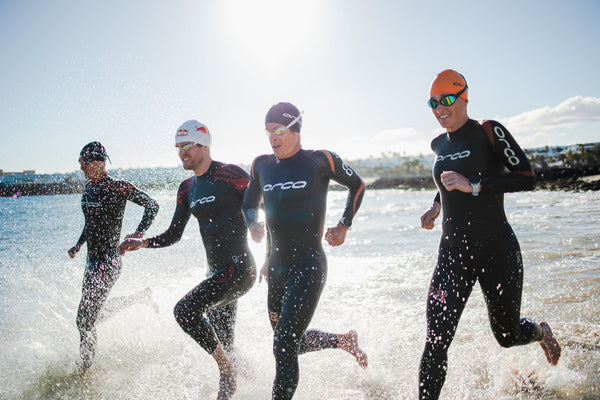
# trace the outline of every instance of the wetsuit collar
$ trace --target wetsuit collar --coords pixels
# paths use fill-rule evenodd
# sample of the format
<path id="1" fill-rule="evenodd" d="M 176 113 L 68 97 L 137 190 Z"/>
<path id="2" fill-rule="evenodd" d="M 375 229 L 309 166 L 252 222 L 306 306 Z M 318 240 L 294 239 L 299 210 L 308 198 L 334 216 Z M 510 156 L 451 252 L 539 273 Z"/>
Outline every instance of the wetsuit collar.
<path id="1" fill-rule="evenodd" d="M 207 169 L 200 175 L 196 175 L 195 174 L 196 178 L 200 178 L 204 176 L 212 175 L 212 172 L 217 168 L 218 164 L 219 163 L 214 160 L 211 160 L 211 162 Z"/>
<path id="2" fill-rule="evenodd" d="M 108 172 L 105 171 L 104 173 L 99 179 L 95 180 L 91 180 L 89 181 L 93 184 L 96 184 L 108 176 Z"/>
<path id="3" fill-rule="evenodd" d="M 288 157 L 282 159 L 278 158 L 275 156 L 277 163 L 284 162 L 288 161 L 286 160 L 291 160 L 295 158 L 300 154 L 303 152 L 303 148 L 300 148 L 297 152 Z"/>
<path id="4" fill-rule="evenodd" d="M 447 136 L 450 138 L 457 136 L 462 134 L 469 129 L 472 124 L 472 123 L 476 123 L 476 121 L 472 119 L 468 119 L 460 128 L 455 131 L 451 132 L 447 132 Z"/>

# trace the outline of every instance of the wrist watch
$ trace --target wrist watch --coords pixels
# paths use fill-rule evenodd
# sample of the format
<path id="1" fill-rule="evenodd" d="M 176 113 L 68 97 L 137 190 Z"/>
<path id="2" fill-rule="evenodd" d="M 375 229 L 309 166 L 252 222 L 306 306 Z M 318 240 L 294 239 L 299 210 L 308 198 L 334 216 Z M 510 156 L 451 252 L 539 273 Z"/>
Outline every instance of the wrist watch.
<path id="1" fill-rule="evenodd" d="M 474 175 L 469 178 L 469 182 L 473 189 L 472 194 L 474 196 L 478 196 L 481 188 L 481 176 L 479 175 Z"/>
<path id="2" fill-rule="evenodd" d="M 343 225 L 345 227 L 349 229 L 350 229 L 352 225 L 352 221 L 350 219 L 346 217 L 342 217 L 339 221 L 339 223 Z"/>

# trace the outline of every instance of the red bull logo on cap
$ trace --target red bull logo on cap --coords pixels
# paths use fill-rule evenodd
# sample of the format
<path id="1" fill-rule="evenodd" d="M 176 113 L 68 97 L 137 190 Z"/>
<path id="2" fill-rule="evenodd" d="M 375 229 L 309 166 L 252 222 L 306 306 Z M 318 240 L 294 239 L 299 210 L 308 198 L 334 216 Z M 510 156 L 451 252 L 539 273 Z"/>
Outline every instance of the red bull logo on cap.
<path id="1" fill-rule="evenodd" d="M 177 131 L 177 137 L 186 136 L 188 135 L 188 130 L 184 128 L 182 128 Z"/>

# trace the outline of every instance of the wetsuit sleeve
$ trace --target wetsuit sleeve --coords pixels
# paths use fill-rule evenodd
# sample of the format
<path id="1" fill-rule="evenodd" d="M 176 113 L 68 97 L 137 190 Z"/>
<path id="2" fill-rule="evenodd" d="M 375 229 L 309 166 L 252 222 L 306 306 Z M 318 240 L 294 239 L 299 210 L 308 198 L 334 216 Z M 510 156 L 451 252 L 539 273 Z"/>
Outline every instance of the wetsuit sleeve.
<path id="1" fill-rule="evenodd" d="M 182 236 L 186 225 L 191 215 L 191 211 L 187 194 L 192 185 L 192 180 L 188 179 L 180 185 L 177 196 L 177 203 L 171 223 L 168 229 L 160 235 L 147 239 L 149 248 L 157 248 L 170 246 L 178 242 Z"/>
<path id="2" fill-rule="evenodd" d="M 255 159 L 252 165 L 249 184 L 245 192 L 242 204 L 242 211 L 247 227 L 253 222 L 258 222 L 259 214 L 259 206 L 262 194 L 261 193 L 261 188 L 260 181 L 256 172 L 256 166 L 257 160 Z"/>
<path id="3" fill-rule="evenodd" d="M 503 192 L 512 192 L 532 190 L 535 188 L 535 176 L 530 163 L 524 152 L 507 129 L 496 121 L 484 121 L 482 125 L 488 137 L 496 154 L 510 172 L 485 179 L 481 182 L 482 192 L 494 193 Z"/>
<path id="4" fill-rule="evenodd" d="M 144 213 L 140 222 L 136 230 L 138 232 L 144 232 L 149 228 L 158 212 L 159 206 L 157 202 L 147 194 L 130 183 L 123 181 L 119 181 L 117 189 L 126 196 L 127 200 L 144 207 Z"/>
<path id="5" fill-rule="evenodd" d="M 328 165 L 328 172 L 329 178 L 333 179 L 336 182 L 348 188 L 349 191 L 343 216 L 351 221 L 360 207 L 365 190 L 365 186 L 364 182 L 350 166 L 343 162 L 341 158 L 335 153 L 324 150 L 319 151 L 324 155 Z"/>
<path id="6" fill-rule="evenodd" d="M 76 246 L 81 247 L 87 240 L 87 236 L 86 231 L 87 223 L 84 227 L 82 232 L 76 244 Z"/>

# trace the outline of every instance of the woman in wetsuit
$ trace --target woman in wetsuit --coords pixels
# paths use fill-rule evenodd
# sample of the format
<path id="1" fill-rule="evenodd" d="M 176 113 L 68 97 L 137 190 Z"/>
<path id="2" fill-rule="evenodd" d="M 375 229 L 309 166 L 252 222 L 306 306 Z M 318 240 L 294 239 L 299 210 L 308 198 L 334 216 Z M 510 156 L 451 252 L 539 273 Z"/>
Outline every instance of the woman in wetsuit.
<path id="1" fill-rule="evenodd" d="M 438 399 L 444 382 L 447 368 L 447 352 L 455 333 L 459 319 L 475 283 L 479 281 L 487 306 L 493 334 L 500 345 L 506 347 L 527 344 L 536 341 L 540 343 L 550 364 L 556 365 L 560 356 L 560 347 L 548 325 L 543 322 L 538 324 L 529 319 L 520 317 L 521 296 L 523 280 L 523 265 L 518 241 L 505 215 L 503 201 L 505 192 L 532 190 L 535 185 L 534 173 L 525 154 L 505 127 L 495 121 L 476 122 L 467 116 L 468 86 L 463 76 L 454 70 L 445 70 L 437 75 L 431 84 L 429 104 L 436 119 L 447 131 L 434 139 L 431 146 L 436 156 L 432 174 L 439 190 L 433 204 L 421 217 L 422 228 L 432 229 L 436 218 L 443 211 L 442 233 L 437 262 L 429 288 L 427 300 L 427 339 L 420 366 L 419 383 L 419 399 Z"/>
<path id="2" fill-rule="evenodd" d="M 141 238 L 152 223 L 159 210 L 158 203 L 144 192 L 138 189 L 131 183 L 110 177 L 105 169 L 108 156 L 105 148 L 99 141 L 89 142 L 81 151 L 79 161 L 81 169 L 88 180 L 81 198 L 81 206 L 86 221 L 78 242 L 68 251 L 69 257 L 74 258 L 84 244 L 87 243 L 87 259 L 82 288 L 82 296 L 78 309 L 76 322 L 80 335 L 80 349 L 81 361 L 78 368 L 83 372 L 90 367 L 95 356 L 97 339 L 96 324 L 102 317 L 106 318 L 106 310 L 119 309 L 117 305 L 130 304 L 138 296 L 114 298 L 107 304 L 108 295 L 121 273 L 122 264 L 118 249 L 127 200 L 144 207 L 144 214 L 135 232 L 127 236 Z"/>
<path id="3" fill-rule="evenodd" d="M 302 149 L 300 142 L 301 114 L 297 108 L 289 103 L 280 103 L 273 106 L 267 114 L 265 122 L 273 154 L 259 156 L 254 160 L 251 173 L 251 179 L 242 207 L 253 240 L 260 242 L 265 233 L 264 225 L 258 221 L 258 210 L 261 197 L 263 197 L 269 243 L 267 270 L 269 316 L 274 333 L 273 349 L 276 361 L 276 375 L 273 387 L 272 399 L 292 399 L 299 380 L 298 354 L 329 348 L 340 348 L 354 355 L 362 367 L 367 367 L 366 354 L 358 347 L 356 332 L 351 331 L 346 334 L 334 334 L 307 328 L 316 309 L 327 276 L 327 262 L 322 242 L 326 209 L 327 190 L 331 179 L 347 187 L 349 192 L 345 210 L 338 225 L 328 229 L 325 238 L 331 246 L 337 246 L 343 243 L 364 195 L 364 183 L 356 173 L 335 154 L 326 150 L 315 151 Z"/>

